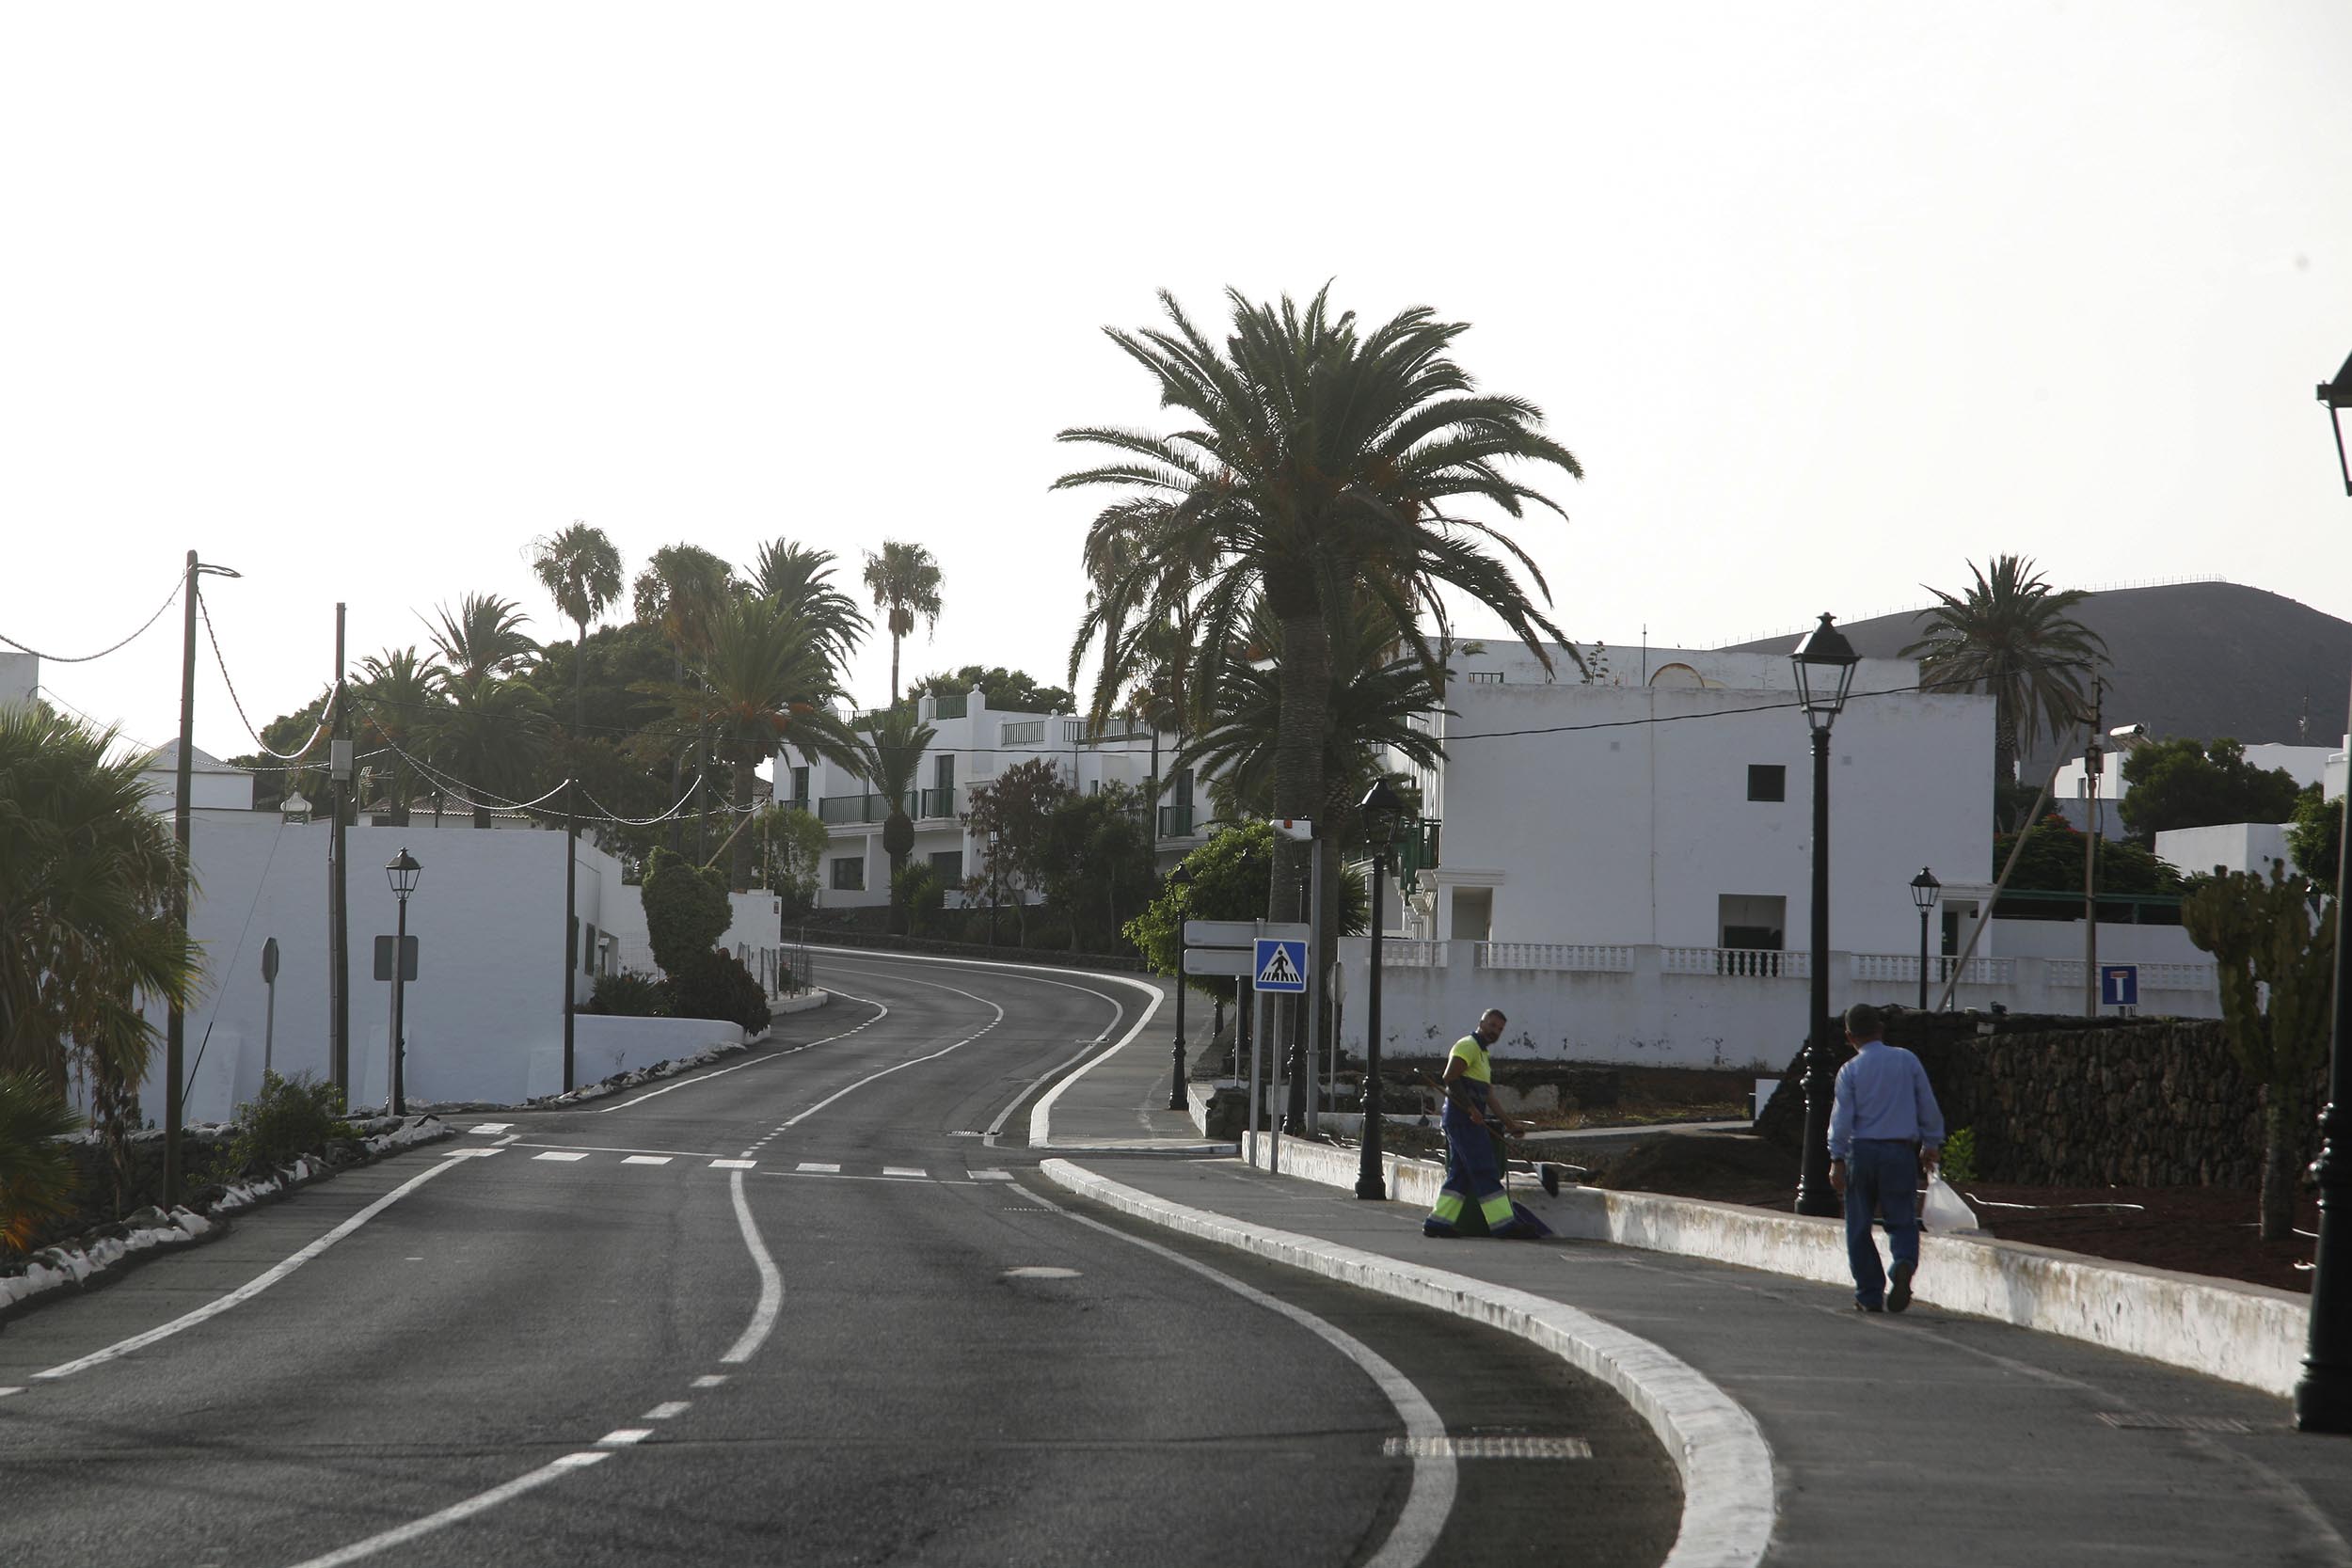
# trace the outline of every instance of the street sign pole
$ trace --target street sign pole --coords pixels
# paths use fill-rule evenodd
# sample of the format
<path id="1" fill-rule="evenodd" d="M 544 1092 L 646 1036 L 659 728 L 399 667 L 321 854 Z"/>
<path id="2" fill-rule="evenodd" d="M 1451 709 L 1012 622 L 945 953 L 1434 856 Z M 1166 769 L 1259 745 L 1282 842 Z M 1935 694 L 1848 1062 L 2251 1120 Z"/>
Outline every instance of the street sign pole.
<path id="1" fill-rule="evenodd" d="M 1313 840 L 1311 859 L 1310 937 L 1310 987 L 1307 999 L 1308 1042 L 1302 1056 L 1308 1086 L 1306 1127 L 1310 1136 L 1319 1132 L 1319 1109 L 1327 1090 L 1315 1067 L 1322 1043 L 1322 1005 L 1327 975 L 1323 963 L 1324 888 L 1327 845 L 1321 836 Z M 1335 1076 L 1335 1057 L 1331 1065 Z"/>
<path id="2" fill-rule="evenodd" d="M 265 1077 L 273 1069 L 275 981 L 279 969 L 279 947 L 276 937 L 265 940 L 262 959 L 262 971 L 265 985 L 265 1014 L 264 1071 Z"/>

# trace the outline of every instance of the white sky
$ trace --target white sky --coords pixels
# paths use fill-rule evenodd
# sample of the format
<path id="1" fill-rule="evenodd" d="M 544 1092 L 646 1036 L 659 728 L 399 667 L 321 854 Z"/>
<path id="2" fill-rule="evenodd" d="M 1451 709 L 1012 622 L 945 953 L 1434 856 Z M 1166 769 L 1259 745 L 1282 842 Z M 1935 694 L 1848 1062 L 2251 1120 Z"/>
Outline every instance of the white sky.
<path id="1" fill-rule="evenodd" d="M 13 7 L 0 31 L 0 632 L 55 654 L 87 654 L 125 635 L 162 600 L 189 546 L 245 573 L 206 596 L 255 723 L 313 696 L 330 670 L 333 602 L 349 602 L 352 657 L 424 638 L 415 613 L 474 590 L 519 598 L 544 638 L 570 636 L 528 575 L 527 543 L 579 517 L 609 531 L 632 575 L 654 546 L 689 538 L 739 562 L 781 532 L 859 561 L 886 535 L 927 543 L 944 564 L 946 617 L 906 651 L 909 673 L 987 661 L 1060 682 L 1082 593 L 1076 549 L 1094 501 L 1045 490 L 1087 454 L 1051 439 L 1067 423 L 1156 421 L 1149 388 L 1096 330 L 1151 321 L 1162 285 L 1213 321 L 1227 283 L 1255 295 L 1318 287 L 1372 318 L 1421 302 L 1473 325 L 1459 354 L 1486 386 L 1535 400 L 1590 477 L 1556 487 L 1573 520 L 1525 526 L 1572 636 L 1699 646 L 1915 605 L 1994 551 L 2033 554 L 2061 586 L 2221 574 L 2352 618 L 2352 517 L 2313 388 L 2352 351 L 2352 15 L 2344 4 L 1286 6 L 1123 7 Z M 151 743 L 177 726 L 177 612 L 120 654 L 42 671 L 53 694 Z M 206 652 L 198 681 L 197 744 L 224 756 L 251 749 Z M 885 695 L 886 638 L 855 669 L 861 700 Z"/>

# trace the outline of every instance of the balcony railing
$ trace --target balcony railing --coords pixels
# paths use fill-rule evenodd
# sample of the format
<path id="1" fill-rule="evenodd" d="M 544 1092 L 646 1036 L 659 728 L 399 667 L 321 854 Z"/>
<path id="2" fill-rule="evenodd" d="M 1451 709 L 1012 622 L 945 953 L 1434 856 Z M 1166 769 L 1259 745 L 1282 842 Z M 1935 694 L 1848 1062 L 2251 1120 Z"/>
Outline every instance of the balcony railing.
<path id="1" fill-rule="evenodd" d="M 934 717 L 939 720 L 952 720 L 967 718 L 969 698 L 968 693 L 941 694 L 934 697 Z"/>
<path id="2" fill-rule="evenodd" d="M 1808 953 L 1784 950 L 1687 947 L 1664 947 L 1661 955 L 1662 973 L 1677 974 L 1706 974 L 1743 978 L 1810 978 L 1811 957 Z"/>
<path id="3" fill-rule="evenodd" d="M 1044 740 L 1045 721 L 1041 719 L 1004 722 L 999 730 L 999 744 L 1006 747 L 1039 744 Z"/>
<path id="4" fill-rule="evenodd" d="M 1162 838 L 1192 836 L 1196 830 L 1196 808 L 1190 804 L 1163 804 L 1158 809 L 1158 833 Z"/>
<path id="5" fill-rule="evenodd" d="M 1440 942 L 1390 937 L 1384 939 L 1381 948 L 1381 964 L 1383 968 L 1427 969 L 1449 969 L 1448 944 Z"/>
<path id="6" fill-rule="evenodd" d="M 952 818 L 957 815 L 957 791 L 953 786 L 926 788 L 920 791 L 919 809 L 913 815 L 922 819 Z"/>
<path id="7" fill-rule="evenodd" d="M 1499 942 L 1478 942 L 1475 962 L 1479 969 L 1581 973 L 1629 973 L 1633 968 L 1632 949 L 1629 945 Z"/>

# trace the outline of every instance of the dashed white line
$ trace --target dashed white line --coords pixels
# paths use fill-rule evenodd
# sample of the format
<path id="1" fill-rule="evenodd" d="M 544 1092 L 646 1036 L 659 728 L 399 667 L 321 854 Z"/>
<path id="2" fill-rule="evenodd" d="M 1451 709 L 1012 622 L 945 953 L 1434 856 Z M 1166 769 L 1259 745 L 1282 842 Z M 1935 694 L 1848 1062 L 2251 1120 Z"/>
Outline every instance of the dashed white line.
<path id="1" fill-rule="evenodd" d="M 672 1162 L 672 1156 L 660 1155 L 628 1155 L 623 1158 L 623 1164 L 650 1165 L 666 1165 Z"/>
<path id="2" fill-rule="evenodd" d="M 714 1159 L 709 1162 L 708 1168 L 719 1169 L 755 1169 L 758 1162 L 749 1159 Z"/>
<path id="3" fill-rule="evenodd" d="M 848 1030 L 768 1054 L 752 1061 L 686 1078 L 617 1104 L 598 1108 L 597 1114 L 607 1114 L 630 1107 L 667 1093 L 710 1081 L 716 1077 L 771 1062 L 860 1032 L 889 1015 L 888 1007 L 877 1002 L 834 990 L 832 994 L 879 1008 L 877 1015 Z"/>
<path id="4" fill-rule="evenodd" d="M 468 1130 L 470 1134 L 491 1134 L 511 1131 L 512 1123 L 493 1122 L 475 1125 Z"/>
<path id="5" fill-rule="evenodd" d="M 841 1168 L 838 1164 L 802 1162 L 796 1167 L 796 1172 L 811 1174 L 838 1174 Z"/>
<path id="6" fill-rule="evenodd" d="M 585 1151 L 548 1150 L 538 1153 L 532 1158 L 537 1161 L 570 1163 L 583 1161 L 589 1157 Z"/>
<path id="7" fill-rule="evenodd" d="M 714 1388 L 722 1386 L 727 1382 L 727 1374 L 704 1374 L 693 1379 L 691 1386 L 700 1389 Z"/>
<path id="8" fill-rule="evenodd" d="M 17 1386 L 8 1386 L 0 1387 L 0 1397 L 4 1397 L 21 1393 L 25 1390 L 21 1385 Z"/>
<path id="9" fill-rule="evenodd" d="M 634 1445 L 654 1434 L 651 1428 L 624 1428 L 609 1433 L 597 1440 L 600 1448 L 615 1448 Z"/>
<path id="10" fill-rule="evenodd" d="M 605 1451 L 582 1451 L 566 1454 L 533 1471 L 438 1512 L 320 1557 L 296 1564 L 294 1568 L 339 1568 L 484 1512 L 569 1473 L 601 1462 L 612 1456 Z"/>
<path id="11" fill-rule="evenodd" d="M 640 1419 L 650 1420 L 662 1420 L 673 1419 L 691 1408 L 691 1402 L 674 1401 L 659 1404 L 643 1415 Z"/>
<path id="12" fill-rule="evenodd" d="M 881 1173 L 885 1177 L 928 1180 L 928 1171 L 922 1168 L 885 1165 Z"/>

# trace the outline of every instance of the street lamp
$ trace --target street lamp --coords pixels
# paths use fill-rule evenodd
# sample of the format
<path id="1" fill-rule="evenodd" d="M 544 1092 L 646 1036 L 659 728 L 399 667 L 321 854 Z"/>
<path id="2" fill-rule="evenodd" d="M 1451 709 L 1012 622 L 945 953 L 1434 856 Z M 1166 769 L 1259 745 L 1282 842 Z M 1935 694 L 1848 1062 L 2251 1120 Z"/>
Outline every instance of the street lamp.
<path id="1" fill-rule="evenodd" d="M 1186 1046 L 1184 1028 L 1187 982 L 1183 964 L 1184 939 L 1183 927 L 1187 901 L 1179 900 L 1179 961 L 1177 977 L 1175 1036 L 1172 1052 L 1173 1067 L 1168 1110 L 1175 1111 L 1186 1110 L 1185 1088 L 1185 1067 Z M 1195 879 L 1187 864 L 1180 862 L 1166 879 L 1172 888 L 1187 890 Z"/>
<path id="2" fill-rule="evenodd" d="M 1859 656 L 1825 612 L 1817 627 L 1801 640 L 1790 655 L 1801 704 L 1811 732 L 1813 757 L 1813 844 L 1810 923 L 1811 948 L 1809 1018 L 1804 1073 L 1805 1122 L 1797 1212 L 1811 1215 L 1835 1215 L 1843 1212 L 1843 1202 L 1829 1185 L 1827 1134 L 1834 1084 L 1830 1061 L 1834 1035 L 1829 998 L 1828 757 L 1832 726 L 1847 701 Z"/>
<path id="3" fill-rule="evenodd" d="M 2328 1100 L 2320 1116 L 2320 1149 L 2311 1170 L 2318 1188 L 2318 1216 L 2307 1353 L 2293 1401 L 2298 1430 L 2352 1433 L 2352 1220 L 2343 1217 L 2352 1203 L 2352 938 L 2346 938 L 2343 897 L 2352 889 L 2352 862 L 2341 846 L 2338 871 L 2338 927 Z M 2334 381 L 2318 387 L 2318 398 L 2329 410 L 2347 496 L 2352 496 L 2352 463 L 2347 465 L 2341 410 L 2352 404 L 2352 356 L 2348 356 Z M 2345 821 L 2352 824 L 2352 793 L 2346 793 Z"/>
<path id="4" fill-rule="evenodd" d="M 1930 869 L 1923 867 L 1921 874 L 1911 882 L 1912 895 L 1920 915 L 1920 954 L 1918 1006 L 1922 1012 L 1929 1006 L 1930 916 L 1939 898 L 1941 885 Z"/>
<path id="5" fill-rule="evenodd" d="M 388 879 L 399 904 L 392 966 L 393 1004 L 389 1081 L 389 1111 L 392 1116 L 405 1116 L 404 1069 L 405 1043 L 405 912 L 407 902 L 419 880 L 421 866 L 403 847 L 396 858 L 386 865 Z"/>
<path id="6" fill-rule="evenodd" d="M 1381 1163 L 1382 1098 L 1380 1085 L 1381 995 L 1384 949 L 1383 901 L 1391 845 L 1406 810 L 1406 802 L 1384 776 L 1376 779 L 1358 807 L 1375 851 L 1375 874 L 1372 901 L 1367 1022 L 1366 1070 L 1362 1099 L 1363 1125 L 1356 1195 L 1359 1199 L 1385 1200 L 1388 1196 Z"/>

